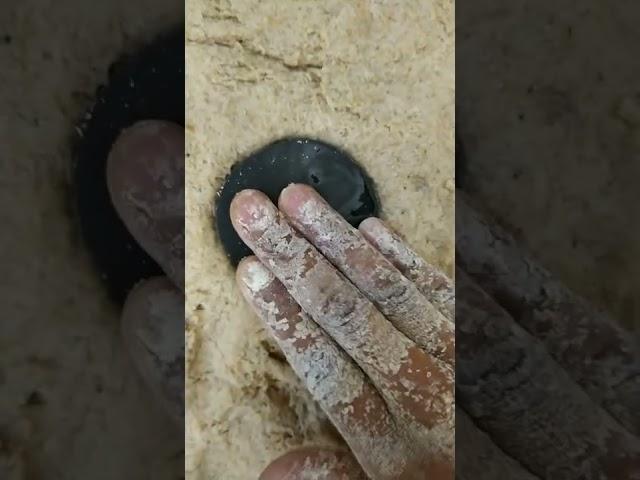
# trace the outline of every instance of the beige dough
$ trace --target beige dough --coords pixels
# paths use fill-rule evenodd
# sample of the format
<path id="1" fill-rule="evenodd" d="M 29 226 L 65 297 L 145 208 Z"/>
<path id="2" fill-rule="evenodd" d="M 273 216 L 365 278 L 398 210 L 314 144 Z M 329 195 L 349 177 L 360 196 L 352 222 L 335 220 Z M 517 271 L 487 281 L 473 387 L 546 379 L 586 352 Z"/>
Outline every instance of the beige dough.
<path id="1" fill-rule="evenodd" d="M 187 5 L 187 273 L 187 479 L 192 480 L 252 480 L 276 456 L 297 445 L 339 445 L 340 440 L 287 365 L 270 354 L 273 347 L 262 326 L 241 300 L 229 265 L 214 232 L 212 210 L 216 192 L 232 164 L 273 139 L 294 134 L 316 137 L 348 149 L 376 181 L 383 208 L 383 215 L 426 258 L 451 275 L 453 262 L 454 58 L 453 2 L 447 0 L 345 1 L 278 0 L 244 1 L 188 0 Z"/>
<path id="2" fill-rule="evenodd" d="M 89 2 L 82 0 L 29 0 L 4 4 L 0 13 L 0 32 L 13 36 L 10 44 L 0 44 L 0 111 L 4 113 L 0 121 L 0 168 L 3 235 L 0 242 L 1 288 L 5 300 L 0 330 L 0 476 L 2 480 L 43 479 L 94 480 L 133 479 L 175 480 L 182 477 L 182 436 L 161 409 L 157 407 L 134 370 L 121 337 L 119 311 L 108 298 L 86 252 L 77 227 L 70 187 L 71 145 L 75 125 L 91 103 L 96 86 L 106 81 L 108 65 L 122 53 L 181 20 L 181 6 L 172 0 Z"/>

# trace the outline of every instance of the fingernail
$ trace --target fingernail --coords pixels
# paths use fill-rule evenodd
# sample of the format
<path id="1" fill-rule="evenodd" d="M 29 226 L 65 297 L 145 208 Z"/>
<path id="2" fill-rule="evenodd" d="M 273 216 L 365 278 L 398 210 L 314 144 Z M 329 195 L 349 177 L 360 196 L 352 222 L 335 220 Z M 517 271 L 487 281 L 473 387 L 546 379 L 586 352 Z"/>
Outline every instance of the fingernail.
<path id="1" fill-rule="evenodd" d="M 382 225 L 382 222 L 376 217 L 368 217 L 361 222 L 360 226 L 364 229 L 371 230 L 376 228 Z"/>
<path id="2" fill-rule="evenodd" d="M 367 234 L 371 237 L 377 237 L 387 230 L 381 220 L 376 217 L 369 217 L 362 221 L 358 227 L 358 228 L 362 233 Z"/>
<path id="3" fill-rule="evenodd" d="M 277 210 L 266 195 L 256 190 L 244 190 L 235 195 L 230 207 L 230 214 L 233 226 L 241 237 L 246 241 L 262 234 L 277 220 Z"/>
<path id="4" fill-rule="evenodd" d="M 245 259 L 238 265 L 237 276 L 238 280 L 247 288 L 250 293 L 255 294 L 260 292 L 267 288 L 275 278 L 272 272 L 265 267 L 256 257 L 250 257 Z"/>
<path id="5" fill-rule="evenodd" d="M 137 226 L 129 223 L 140 224 L 147 228 L 152 221 L 182 215 L 184 210 L 184 132 L 181 127 L 167 122 L 155 121 L 144 121 L 135 124 L 122 132 L 112 147 L 107 164 L 107 175 L 110 193 L 115 206 L 121 216 L 131 229 Z"/>
<path id="6" fill-rule="evenodd" d="M 161 277 L 146 280 L 134 288 L 126 302 L 122 317 L 122 327 L 126 345 L 137 369 L 172 416 L 180 424 L 184 424 L 184 298 L 167 278 Z"/>
<path id="7" fill-rule="evenodd" d="M 284 210 L 292 211 L 296 211 L 305 203 L 309 200 L 315 197 L 316 193 L 312 187 L 302 184 L 291 184 L 281 191 L 278 201 L 279 206 Z"/>

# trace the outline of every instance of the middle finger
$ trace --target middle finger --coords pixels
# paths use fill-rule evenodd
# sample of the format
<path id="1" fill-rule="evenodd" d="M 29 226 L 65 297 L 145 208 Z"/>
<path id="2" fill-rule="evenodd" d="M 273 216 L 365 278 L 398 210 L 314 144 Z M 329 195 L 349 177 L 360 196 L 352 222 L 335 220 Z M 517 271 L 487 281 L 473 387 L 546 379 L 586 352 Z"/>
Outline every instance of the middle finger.
<path id="1" fill-rule="evenodd" d="M 442 424 L 451 418 L 452 376 L 451 367 L 431 357 L 392 325 L 386 318 L 305 239 L 290 226 L 277 209 L 265 195 L 255 190 L 245 190 L 235 197 L 231 206 L 231 216 L 234 226 L 243 240 L 282 283 L 296 301 L 354 360 L 369 377 L 390 404 L 402 413 L 409 413 L 413 420 L 429 427 Z"/>
<path id="2" fill-rule="evenodd" d="M 420 292 L 414 283 L 408 279 L 339 214 L 312 188 L 306 185 L 294 184 L 284 189 L 280 195 L 279 204 L 280 208 L 297 229 L 323 253 L 385 316 L 393 325 L 432 355 L 443 360 L 451 365 L 454 361 L 454 335 L 453 326 Z"/>

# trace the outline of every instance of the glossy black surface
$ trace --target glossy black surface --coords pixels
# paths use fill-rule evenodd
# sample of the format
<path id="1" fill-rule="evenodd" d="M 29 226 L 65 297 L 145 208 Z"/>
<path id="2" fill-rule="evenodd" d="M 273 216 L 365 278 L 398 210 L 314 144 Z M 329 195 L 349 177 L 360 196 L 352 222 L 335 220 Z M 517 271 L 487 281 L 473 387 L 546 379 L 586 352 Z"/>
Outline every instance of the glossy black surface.
<path id="1" fill-rule="evenodd" d="M 78 137 L 75 141 L 73 173 L 76 202 L 83 237 L 95 261 L 98 271 L 114 299 L 119 302 L 123 302 L 131 288 L 139 281 L 162 273 L 158 265 L 139 247 L 118 216 L 111 202 L 106 181 L 106 162 L 111 147 L 121 130 L 140 120 L 157 119 L 184 124 L 184 30 L 180 28 L 161 36 L 136 53 L 122 57 L 109 68 L 109 79 L 107 84 L 97 89 L 95 103 L 77 129 Z"/>
<path id="2" fill-rule="evenodd" d="M 303 138 L 288 138 L 274 142 L 234 165 L 219 192 L 216 202 L 216 228 L 227 255 L 234 265 L 251 252 L 234 231 L 229 215 L 230 204 L 235 194 L 241 190 L 250 188 L 262 191 L 275 203 L 282 189 L 292 183 L 303 183 L 313 186 L 349 223 L 356 226 L 367 217 L 378 214 L 379 204 L 372 181 L 351 156 L 335 147 L 324 142 Z"/>

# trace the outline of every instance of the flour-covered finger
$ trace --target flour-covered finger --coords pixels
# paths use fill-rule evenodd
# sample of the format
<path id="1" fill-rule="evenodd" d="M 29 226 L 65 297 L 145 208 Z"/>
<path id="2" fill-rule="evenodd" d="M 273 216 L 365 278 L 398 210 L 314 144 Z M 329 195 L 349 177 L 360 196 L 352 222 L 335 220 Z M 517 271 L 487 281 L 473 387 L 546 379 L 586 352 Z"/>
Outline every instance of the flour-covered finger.
<path id="1" fill-rule="evenodd" d="M 455 294 L 453 282 L 441 271 L 428 263 L 411 248 L 407 244 L 398 234 L 393 231 L 379 219 L 375 217 L 371 217 L 362 221 L 358 228 L 366 239 L 370 243 L 390 261 L 401 273 L 415 284 L 418 289 L 444 316 L 453 321 L 455 313 Z"/>
<path id="2" fill-rule="evenodd" d="M 389 321 L 304 238 L 290 225 L 265 195 L 256 191 L 246 190 L 237 195 L 231 205 L 232 221 L 240 236 L 282 283 L 287 291 L 310 317 L 323 328 L 367 375 L 382 396 L 395 417 L 401 419 L 423 442 L 438 448 L 438 457 L 444 447 L 452 454 L 453 442 L 453 367 L 434 358 L 395 328 Z"/>
<path id="3" fill-rule="evenodd" d="M 368 480 L 367 476 L 350 453 L 345 451 L 314 448 L 305 448 L 290 452 L 274 460 L 264 471 L 258 480 L 303 480 L 307 479 L 320 480 Z"/>
<path id="4" fill-rule="evenodd" d="M 454 326 L 425 298 L 411 281 L 404 276 L 354 228 L 338 213 L 312 188 L 306 185 L 294 184 L 284 189 L 280 195 L 279 206 L 290 222 L 377 307 L 394 326 L 432 355 L 452 365 L 454 360 Z"/>
<path id="5" fill-rule="evenodd" d="M 184 128 L 172 123 L 161 121 L 144 121 L 135 124 L 122 132 L 112 147 L 107 164 L 107 177 L 109 190 L 113 204 L 124 223 L 138 243 L 158 262 L 165 272 L 181 290 L 184 285 Z"/>
<path id="6" fill-rule="evenodd" d="M 126 300 L 122 316 L 122 329 L 125 342 L 136 368 L 155 396 L 177 424 L 182 427 L 184 423 L 184 296 L 167 277 L 158 277 L 141 282 L 131 292 Z"/>
<path id="7" fill-rule="evenodd" d="M 340 432 L 364 468 L 376 478 L 389 467 L 399 469 L 405 460 L 399 450 L 402 440 L 397 436 L 396 426 L 382 398 L 356 365 L 317 324 L 310 319 L 271 272 L 255 257 L 248 257 L 239 264 L 237 271 L 238 284 L 243 295 L 271 332 L 291 366 Z M 389 457 L 380 457 L 383 453 Z"/>

